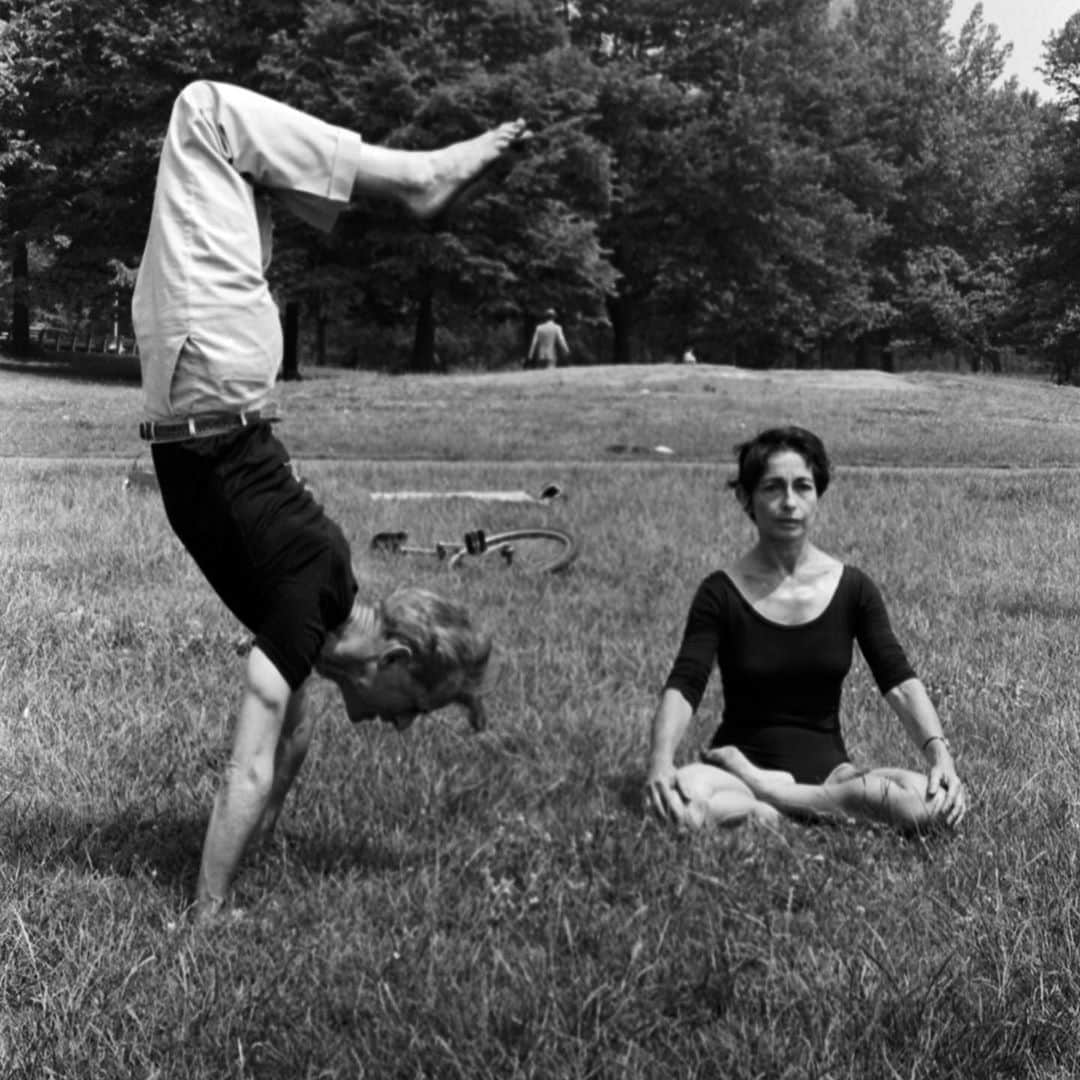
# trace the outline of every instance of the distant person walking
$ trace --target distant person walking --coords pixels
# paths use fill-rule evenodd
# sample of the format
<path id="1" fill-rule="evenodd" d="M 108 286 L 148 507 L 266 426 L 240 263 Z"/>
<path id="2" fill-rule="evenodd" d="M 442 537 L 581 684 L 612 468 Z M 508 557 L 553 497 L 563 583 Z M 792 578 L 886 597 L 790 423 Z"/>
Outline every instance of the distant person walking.
<path id="1" fill-rule="evenodd" d="M 538 367 L 555 368 L 560 360 L 567 360 L 570 352 L 562 329 L 556 320 L 556 310 L 548 308 L 544 313 L 544 320 L 535 329 L 527 358 L 526 367 Z"/>

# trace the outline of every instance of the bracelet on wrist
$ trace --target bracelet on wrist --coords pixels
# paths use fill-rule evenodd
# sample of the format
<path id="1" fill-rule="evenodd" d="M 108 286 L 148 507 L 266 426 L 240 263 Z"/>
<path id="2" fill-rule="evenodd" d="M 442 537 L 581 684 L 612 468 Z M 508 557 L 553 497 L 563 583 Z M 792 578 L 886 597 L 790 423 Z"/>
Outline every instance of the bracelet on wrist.
<path id="1" fill-rule="evenodd" d="M 941 741 L 943 744 L 947 752 L 952 753 L 951 747 L 947 739 L 942 735 L 933 735 L 926 739 L 922 745 L 921 752 L 925 752 L 928 746 L 935 741 Z"/>

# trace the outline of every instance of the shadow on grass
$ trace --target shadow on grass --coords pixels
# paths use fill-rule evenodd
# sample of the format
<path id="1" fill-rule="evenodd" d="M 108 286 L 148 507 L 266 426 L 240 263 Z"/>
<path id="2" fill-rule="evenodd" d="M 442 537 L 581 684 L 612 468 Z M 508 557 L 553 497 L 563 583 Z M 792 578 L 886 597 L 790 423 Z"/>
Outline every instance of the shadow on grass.
<path id="1" fill-rule="evenodd" d="M 422 861 L 415 851 L 406 852 L 400 849 L 386 846 L 364 837 L 349 837 L 338 835 L 320 837 L 286 830 L 285 838 L 289 863 L 313 877 L 332 877 L 346 875 L 353 871 L 361 871 L 371 876 L 400 872 Z M 265 850 L 254 854 L 254 858 L 266 857 L 270 853 Z"/>
<path id="2" fill-rule="evenodd" d="M 624 811 L 633 816 L 643 816 L 646 812 L 645 787 L 645 775 L 640 769 L 620 775 L 607 778 L 606 785 L 613 796 Z"/>
<path id="3" fill-rule="evenodd" d="M 19 812 L 10 826 L 2 857 L 44 870 L 65 866 L 118 877 L 150 879 L 164 889 L 194 893 L 207 822 L 206 816 L 179 816 L 171 813 L 151 819 L 134 812 L 122 812 L 110 820 L 84 820 L 64 810 L 51 808 Z M 363 838 L 334 834 L 323 837 L 288 828 L 271 843 L 246 853 L 241 867 L 253 870 L 277 860 L 284 850 L 289 866 L 308 877 L 344 876 L 356 870 L 375 875 L 397 872 L 417 861 L 415 852 L 410 855 Z"/>
<path id="4" fill-rule="evenodd" d="M 32 804 L 19 807 L 10 803 L 0 806 L 0 832 L 5 833 L 0 852 L 1 860 L 30 872 L 56 873 L 66 870 L 149 881 L 164 891 L 192 892 L 197 877 L 199 857 L 206 819 L 168 815 L 153 819 L 125 811 L 108 820 L 88 819 L 61 806 Z"/>
<path id="5" fill-rule="evenodd" d="M 112 822 L 89 824 L 82 839 L 76 841 L 76 850 L 84 854 L 87 863 L 99 872 L 126 878 L 149 878 L 163 890 L 181 892 L 193 897 L 197 881 L 200 851 L 205 830 L 205 819 L 166 817 L 152 821 L 140 820 L 130 815 L 123 815 Z"/>
<path id="6" fill-rule="evenodd" d="M 128 383 L 138 383 L 141 379 L 138 358 L 129 356 L 120 357 L 89 354 L 44 355 L 22 359 L 0 352 L 0 371 L 38 376 L 42 378 L 105 384 Z"/>

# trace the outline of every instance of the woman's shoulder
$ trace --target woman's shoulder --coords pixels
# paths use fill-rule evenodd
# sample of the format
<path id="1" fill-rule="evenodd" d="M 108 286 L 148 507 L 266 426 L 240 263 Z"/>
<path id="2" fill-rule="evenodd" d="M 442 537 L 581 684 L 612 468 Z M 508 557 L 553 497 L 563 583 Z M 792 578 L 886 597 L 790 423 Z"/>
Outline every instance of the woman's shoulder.
<path id="1" fill-rule="evenodd" d="M 881 591 L 874 578 L 867 572 L 860 567 L 852 563 L 844 562 L 840 582 L 840 588 L 844 589 L 846 593 L 856 600 L 869 597 L 880 600 L 881 596 Z"/>
<path id="2" fill-rule="evenodd" d="M 853 584 L 863 584 L 867 583 L 874 585 L 874 580 L 870 574 L 859 566 L 853 563 L 844 561 L 843 564 L 843 577 Z"/>
<path id="3" fill-rule="evenodd" d="M 734 587 L 733 575 L 734 571 L 732 567 L 721 567 L 710 572 L 699 583 L 697 592 L 722 597 L 728 595 Z"/>
<path id="4" fill-rule="evenodd" d="M 730 567 L 723 567 L 710 572 L 700 581 L 694 593 L 693 607 L 700 612 L 707 611 L 714 614 L 730 611 L 736 606 L 741 596 Z"/>

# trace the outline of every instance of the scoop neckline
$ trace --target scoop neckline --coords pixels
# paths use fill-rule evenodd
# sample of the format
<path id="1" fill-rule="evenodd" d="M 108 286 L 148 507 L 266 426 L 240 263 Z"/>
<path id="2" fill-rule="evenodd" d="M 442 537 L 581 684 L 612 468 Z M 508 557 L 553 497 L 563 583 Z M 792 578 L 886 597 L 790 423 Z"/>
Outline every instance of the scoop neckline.
<path id="1" fill-rule="evenodd" d="M 726 569 L 719 571 L 728 585 L 749 611 L 755 617 L 763 623 L 774 628 L 788 630 L 802 629 L 813 625 L 823 619 L 829 612 L 835 603 L 843 582 L 848 573 L 849 565 L 841 562 L 841 572 L 831 595 L 822 611 L 811 619 L 804 622 L 790 624 L 776 621 L 769 618 L 760 612 L 742 591 Z"/>

